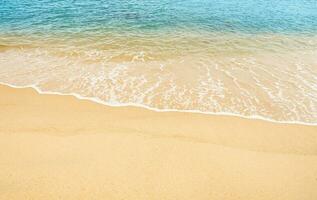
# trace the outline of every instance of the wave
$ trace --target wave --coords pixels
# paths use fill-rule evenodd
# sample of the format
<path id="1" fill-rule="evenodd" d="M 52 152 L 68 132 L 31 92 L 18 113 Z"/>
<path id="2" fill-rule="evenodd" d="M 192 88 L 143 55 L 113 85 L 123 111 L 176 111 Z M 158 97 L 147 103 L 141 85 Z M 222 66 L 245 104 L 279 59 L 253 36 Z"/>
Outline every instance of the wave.
<path id="1" fill-rule="evenodd" d="M 56 94 L 70 94 L 82 98 L 88 98 L 96 102 L 112 106 L 136 106 L 158 111 L 175 111 L 211 114 L 231 115 L 270 120 L 278 122 L 293 122 L 307 124 L 317 124 L 317 72 L 315 67 L 317 63 L 316 37 L 280 35 L 255 35 L 248 37 L 237 35 L 218 36 L 217 34 L 197 35 L 197 33 L 186 33 L 183 38 L 176 35 L 159 38 L 137 38 L 105 37 L 102 42 L 93 37 L 71 38 L 42 38 L 45 42 L 41 42 L 40 38 L 2 38 L 5 51 L 0 52 L 0 81 L 15 86 L 31 86 L 42 92 L 56 92 Z M 22 48 L 32 44 L 31 48 Z"/>
<path id="2" fill-rule="evenodd" d="M 21 89 L 26 88 L 30 88 L 34 89 L 37 93 L 42 94 L 56 95 L 65 96 L 71 96 L 76 98 L 80 100 L 86 100 L 107 106 L 116 107 L 129 107 L 129 106 L 142 108 L 157 112 L 176 112 L 191 113 L 202 114 L 220 116 L 229 116 L 238 117 L 242 118 L 247 119 L 261 120 L 275 123 L 286 124 L 295 124 L 311 126 L 317 126 L 317 123 L 310 123 L 298 121 L 280 121 L 268 118 L 263 117 L 258 115 L 247 116 L 235 113 L 221 112 L 205 112 L 197 110 L 189 110 L 167 109 L 159 109 L 147 106 L 147 105 L 133 103 L 129 103 L 115 104 L 106 102 L 101 100 L 101 99 L 94 97 L 85 97 L 80 95 L 76 93 L 64 93 L 48 91 L 42 91 L 41 89 L 34 85 L 30 85 L 20 86 L 10 84 L 2 82 L 0 82 L 1 85 L 3 85 L 14 88 Z"/>

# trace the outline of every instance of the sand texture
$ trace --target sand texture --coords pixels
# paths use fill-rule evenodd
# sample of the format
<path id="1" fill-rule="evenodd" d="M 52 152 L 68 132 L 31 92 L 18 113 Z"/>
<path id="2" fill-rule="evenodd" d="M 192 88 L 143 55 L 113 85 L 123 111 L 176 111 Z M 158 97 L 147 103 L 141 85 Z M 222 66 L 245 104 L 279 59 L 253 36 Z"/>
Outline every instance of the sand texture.
<path id="1" fill-rule="evenodd" d="M 23 199 L 62 199 L 157 200 L 268 200 L 317 200 L 317 126 L 311 126 L 273 123 L 259 120 L 244 119 L 236 117 L 174 112 L 156 112 L 134 107 L 110 107 L 83 100 L 79 100 L 71 96 L 41 95 L 32 89 L 16 89 L 0 85 L 0 200 Z"/>

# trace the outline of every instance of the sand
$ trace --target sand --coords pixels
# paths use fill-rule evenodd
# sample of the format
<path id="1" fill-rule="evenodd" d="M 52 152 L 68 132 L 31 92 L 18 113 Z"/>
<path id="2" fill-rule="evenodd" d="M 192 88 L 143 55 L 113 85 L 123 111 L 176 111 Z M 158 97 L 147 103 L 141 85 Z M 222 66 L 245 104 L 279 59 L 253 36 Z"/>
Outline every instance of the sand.
<path id="1" fill-rule="evenodd" d="M 236 117 L 173 112 L 160 113 L 140 108 L 130 107 L 110 107 L 79 99 L 71 96 L 41 95 L 32 89 L 16 89 L 0 85 L 0 200 L 17 199 L 87 199 L 170 200 L 200 200 L 204 199 L 223 200 L 273 200 L 317 200 L 317 126 L 274 123 L 260 120 L 244 119 Z"/>

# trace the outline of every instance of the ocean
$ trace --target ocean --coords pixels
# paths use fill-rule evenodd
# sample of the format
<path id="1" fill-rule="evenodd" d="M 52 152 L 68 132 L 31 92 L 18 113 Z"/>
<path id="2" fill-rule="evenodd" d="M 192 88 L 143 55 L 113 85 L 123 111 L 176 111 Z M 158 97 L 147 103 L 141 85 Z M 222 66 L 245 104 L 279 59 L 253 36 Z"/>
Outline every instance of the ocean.
<path id="1" fill-rule="evenodd" d="M 300 123 L 317 125 L 317 1 L 311 0 L 110 0 L 0 0 L 0 82 L 15 87 L 32 87 L 43 93 L 68 94 L 112 106 L 139 106 L 158 111 L 196 112 L 210 114 L 232 115 L 250 118 L 264 119 L 277 122 Z"/>

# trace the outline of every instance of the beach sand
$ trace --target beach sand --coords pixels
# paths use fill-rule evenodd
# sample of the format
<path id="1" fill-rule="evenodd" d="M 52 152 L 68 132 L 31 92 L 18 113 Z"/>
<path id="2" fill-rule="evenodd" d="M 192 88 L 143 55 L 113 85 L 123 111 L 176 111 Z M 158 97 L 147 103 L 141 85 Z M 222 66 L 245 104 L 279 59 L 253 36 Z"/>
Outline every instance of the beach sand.
<path id="1" fill-rule="evenodd" d="M 317 200 L 317 126 L 272 123 L 267 121 L 246 119 L 236 117 L 174 112 L 157 112 L 135 107 L 109 107 L 70 96 L 48 95 L 41 95 L 32 89 L 16 89 L 0 85 L 0 200 L 19 199 L 82 199 L 175 200 L 240 200 Z"/>

